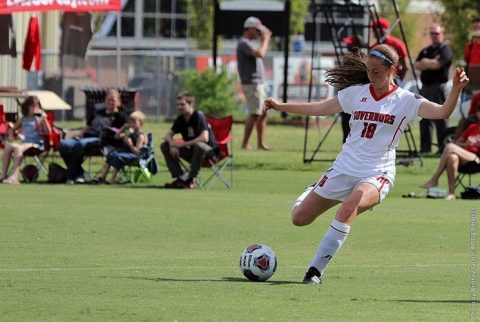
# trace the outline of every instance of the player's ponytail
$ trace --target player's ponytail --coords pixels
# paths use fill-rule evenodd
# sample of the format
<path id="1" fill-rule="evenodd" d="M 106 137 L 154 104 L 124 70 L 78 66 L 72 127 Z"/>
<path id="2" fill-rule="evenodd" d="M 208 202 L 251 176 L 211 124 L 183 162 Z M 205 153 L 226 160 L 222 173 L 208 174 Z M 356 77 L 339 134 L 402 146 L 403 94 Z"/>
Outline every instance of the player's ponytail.
<path id="1" fill-rule="evenodd" d="M 371 82 L 368 78 L 366 62 L 369 56 L 380 59 L 386 67 L 395 66 L 398 64 L 399 57 L 395 50 L 391 47 L 383 43 L 372 48 L 368 54 L 364 51 L 360 50 L 344 55 L 341 59 L 340 64 L 331 69 L 326 72 L 326 82 L 340 90 L 355 85 L 367 84 Z"/>

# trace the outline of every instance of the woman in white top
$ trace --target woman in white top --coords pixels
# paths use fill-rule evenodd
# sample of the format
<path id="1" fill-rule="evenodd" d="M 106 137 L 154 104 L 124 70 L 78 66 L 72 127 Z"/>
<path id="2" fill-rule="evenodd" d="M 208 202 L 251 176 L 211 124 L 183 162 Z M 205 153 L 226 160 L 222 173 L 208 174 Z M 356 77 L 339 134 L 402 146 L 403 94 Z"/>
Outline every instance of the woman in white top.
<path id="1" fill-rule="evenodd" d="M 385 198 L 395 179 L 395 155 L 400 136 L 409 122 L 418 117 L 430 119 L 447 119 L 454 109 L 460 93 L 469 81 L 463 69 L 457 69 L 454 77 L 452 90 L 443 105 L 436 104 L 396 86 L 394 80 L 399 57 L 394 49 L 383 43 L 374 47 L 369 51 L 368 55 L 361 51 L 344 56 L 342 63 L 327 73 L 327 82 L 340 89 L 338 96 L 312 103 L 281 103 L 272 98 L 265 99 L 265 108 L 304 115 L 321 116 L 344 112 L 351 114 L 349 135 L 332 167 L 326 171 L 316 184 L 308 188 L 296 201 L 292 210 L 292 221 L 294 225 L 301 226 L 310 224 L 320 215 L 341 202 L 329 229 L 324 236 L 304 278 L 305 284 L 321 284 L 321 275 L 348 236 L 351 225 L 356 216 L 380 203 Z"/>

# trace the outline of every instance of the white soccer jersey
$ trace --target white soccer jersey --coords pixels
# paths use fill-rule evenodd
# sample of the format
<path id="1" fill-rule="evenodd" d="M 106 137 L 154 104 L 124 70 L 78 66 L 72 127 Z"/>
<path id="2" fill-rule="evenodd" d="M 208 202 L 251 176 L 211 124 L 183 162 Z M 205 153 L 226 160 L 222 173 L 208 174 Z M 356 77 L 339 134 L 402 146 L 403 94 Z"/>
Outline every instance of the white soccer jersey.
<path id="1" fill-rule="evenodd" d="M 370 84 L 356 86 L 352 86 L 338 92 L 338 99 L 343 110 L 351 115 L 350 124 L 350 133 L 340 153 L 334 163 L 333 168 L 342 173 L 353 176 L 360 177 L 373 176 L 381 174 L 395 180 L 395 164 L 396 150 L 400 138 L 406 126 L 417 117 L 419 106 L 425 100 L 419 95 L 396 87 L 386 94 L 380 97 L 375 94 L 373 88 Z"/>

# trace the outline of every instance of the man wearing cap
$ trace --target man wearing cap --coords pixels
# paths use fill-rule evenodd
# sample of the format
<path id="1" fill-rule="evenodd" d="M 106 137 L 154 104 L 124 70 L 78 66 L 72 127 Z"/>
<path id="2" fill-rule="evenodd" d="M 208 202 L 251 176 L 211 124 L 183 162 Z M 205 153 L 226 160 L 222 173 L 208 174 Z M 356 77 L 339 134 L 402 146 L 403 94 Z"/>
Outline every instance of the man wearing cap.
<path id="1" fill-rule="evenodd" d="M 264 134 L 266 126 L 266 114 L 263 110 L 263 102 L 266 97 L 263 83 L 264 81 L 264 69 L 263 58 L 266 54 L 271 36 L 271 31 L 261 23 L 259 19 L 255 17 L 248 17 L 244 23 L 244 29 L 242 37 L 239 42 L 236 49 L 238 71 L 240 78 L 243 92 L 245 96 L 249 112 L 249 116 L 245 123 L 244 137 L 242 144 L 242 149 L 252 149 L 248 142 L 254 126 L 256 126 L 257 132 L 257 148 L 261 150 L 268 150 L 267 146 L 264 142 Z M 260 46 L 255 41 L 258 36 L 260 40 Z"/>
<path id="2" fill-rule="evenodd" d="M 373 27 L 379 28 L 381 30 L 381 34 L 379 39 L 379 43 L 383 43 L 388 45 L 395 49 L 399 56 L 399 60 L 397 68 L 397 75 L 402 82 L 408 69 L 406 62 L 407 52 L 406 46 L 404 42 L 400 39 L 390 34 L 390 23 L 388 19 L 384 18 L 380 18 L 373 23 Z"/>
<path id="3" fill-rule="evenodd" d="M 447 96 L 447 91 L 446 84 L 448 80 L 449 69 L 452 62 L 452 52 L 450 48 L 444 41 L 444 32 L 443 27 L 437 24 L 432 24 L 429 30 L 431 41 L 431 45 L 421 50 L 415 62 L 415 68 L 421 71 L 420 77 L 422 84 L 422 88 L 419 93 L 427 99 L 439 104 L 443 104 Z M 443 133 L 447 128 L 448 124 L 447 120 L 440 119 L 432 120 L 423 118 L 420 122 L 420 153 L 430 153 L 432 144 L 433 126 L 435 124 L 439 153 L 443 148 Z"/>

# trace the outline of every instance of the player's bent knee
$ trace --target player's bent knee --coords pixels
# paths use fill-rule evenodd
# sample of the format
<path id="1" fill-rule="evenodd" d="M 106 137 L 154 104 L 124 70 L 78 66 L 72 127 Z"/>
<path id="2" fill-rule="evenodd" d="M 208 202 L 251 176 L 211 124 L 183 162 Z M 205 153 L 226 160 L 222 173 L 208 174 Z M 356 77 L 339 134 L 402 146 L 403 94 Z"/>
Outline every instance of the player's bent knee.
<path id="1" fill-rule="evenodd" d="M 458 155 L 454 154 L 449 154 L 447 158 L 447 163 L 452 164 L 458 162 L 459 158 Z"/>
<path id="2" fill-rule="evenodd" d="M 453 143 L 447 143 L 449 144 L 445 145 L 444 149 L 448 155 L 448 153 L 450 153 L 456 149 L 459 146 Z"/>
<path id="3" fill-rule="evenodd" d="M 311 216 L 297 207 L 292 210 L 292 214 L 291 218 L 292 222 L 295 226 L 304 226 L 310 224 L 312 221 Z"/>

